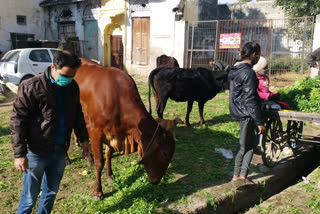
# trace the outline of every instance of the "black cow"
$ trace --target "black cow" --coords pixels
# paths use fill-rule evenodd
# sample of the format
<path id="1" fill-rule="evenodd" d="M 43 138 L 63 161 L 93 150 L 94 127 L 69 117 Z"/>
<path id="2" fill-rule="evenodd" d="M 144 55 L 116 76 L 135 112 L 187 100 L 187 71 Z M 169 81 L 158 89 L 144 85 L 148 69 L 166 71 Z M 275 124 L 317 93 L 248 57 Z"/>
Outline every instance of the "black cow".
<path id="1" fill-rule="evenodd" d="M 228 89 L 228 84 L 227 77 L 230 67 L 222 62 L 216 62 L 215 69 L 211 70 L 204 68 L 172 68 L 162 67 L 154 69 L 149 76 L 149 93 L 148 97 L 149 101 L 149 111 L 151 115 L 150 90 L 151 85 L 157 105 L 157 113 L 159 118 L 163 118 L 163 114 L 168 98 L 170 98 L 178 102 L 188 101 L 188 105 L 186 119 L 186 123 L 189 127 L 189 115 L 192 109 L 193 102 L 197 100 L 200 114 L 200 124 L 206 123 L 203 118 L 203 111 L 205 102 L 215 97 L 217 93 L 224 89 Z"/>
<path id="2" fill-rule="evenodd" d="M 157 64 L 157 68 L 162 67 L 172 67 L 170 68 L 178 67 L 179 69 L 179 64 L 177 60 L 173 57 L 171 57 L 166 55 L 162 55 L 158 57 L 157 58 L 156 60 Z"/>

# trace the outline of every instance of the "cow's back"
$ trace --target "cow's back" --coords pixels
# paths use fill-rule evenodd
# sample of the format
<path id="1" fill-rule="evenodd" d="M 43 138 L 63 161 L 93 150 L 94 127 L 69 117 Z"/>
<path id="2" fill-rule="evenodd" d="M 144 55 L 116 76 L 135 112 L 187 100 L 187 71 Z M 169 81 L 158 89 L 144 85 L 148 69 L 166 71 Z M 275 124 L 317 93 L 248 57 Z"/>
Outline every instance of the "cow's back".
<path id="1" fill-rule="evenodd" d="M 177 67 L 179 68 L 179 64 L 177 60 L 173 57 L 168 56 L 164 54 L 165 55 L 162 55 L 158 57 L 157 56 L 156 62 L 157 68 L 162 67 L 168 67 L 172 68 Z"/>
<path id="2" fill-rule="evenodd" d="M 216 81 L 213 74 L 210 70 L 203 68 L 157 68 L 151 72 L 149 80 L 150 82 L 152 78 L 152 83 L 157 90 L 157 93 L 162 93 L 167 91 L 170 98 L 176 101 L 184 101 L 191 100 L 202 101 L 210 99 L 216 95 L 219 90 L 217 87 Z"/>
<path id="3" fill-rule="evenodd" d="M 83 64 L 78 70 L 75 79 L 79 83 L 81 103 L 86 120 L 88 126 L 92 125 L 99 126 L 104 126 L 110 130 L 115 129 L 116 132 L 124 131 L 130 127 L 130 123 L 134 121 L 138 117 L 142 117 L 147 114 L 147 112 L 141 100 L 134 82 L 132 78 L 126 73 L 116 68 L 97 65 L 87 65 Z"/>

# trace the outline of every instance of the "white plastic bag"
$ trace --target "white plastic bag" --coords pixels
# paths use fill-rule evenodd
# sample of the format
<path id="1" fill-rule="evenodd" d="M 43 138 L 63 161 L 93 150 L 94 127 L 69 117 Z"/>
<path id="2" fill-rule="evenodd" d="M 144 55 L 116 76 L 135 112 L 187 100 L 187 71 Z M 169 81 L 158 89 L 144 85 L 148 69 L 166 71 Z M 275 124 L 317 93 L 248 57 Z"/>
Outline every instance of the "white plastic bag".
<path id="1" fill-rule="evenodd" d="M 227 159 L 233 159 L 233 155 L 231 150 L 223 149 L 225 148 L 215 148 L 215 151 L 220 154 L 221 154 Z"/>

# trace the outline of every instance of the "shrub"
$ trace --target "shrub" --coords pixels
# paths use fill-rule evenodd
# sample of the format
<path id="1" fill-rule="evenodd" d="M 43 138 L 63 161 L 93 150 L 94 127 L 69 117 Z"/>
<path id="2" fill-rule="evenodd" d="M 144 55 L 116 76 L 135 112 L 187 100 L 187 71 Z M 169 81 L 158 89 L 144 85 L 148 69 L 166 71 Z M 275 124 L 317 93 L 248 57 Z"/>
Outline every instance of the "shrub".
<path id="1" fill-rule="evenodd" d="M 279 73 L 288 72 L 293 71 L 298 73 L 301 69 L 301 58 L 297 57 L 285 56 L 273 56 L 271 60 L 271 70 L 272 74 Z M 304 69 L 304 71 L 308 69 L 308 66 L 306 62 L 304 62 L 303 71 Z"/>
<path id="2" fill-rule="evenodd" d="M 295 86 L 290 87 L 286 87 L 282 89 L 280 89 L 280 100 L 287 102 L 290 106 L 292 110 L 300 111 L 305 112 L 309 112 L 320 113 L 320 77 L 319 77 L 312 79 L 309 77 L 305 77 L 307 78 L 297 80 L 294 85 Z"/>

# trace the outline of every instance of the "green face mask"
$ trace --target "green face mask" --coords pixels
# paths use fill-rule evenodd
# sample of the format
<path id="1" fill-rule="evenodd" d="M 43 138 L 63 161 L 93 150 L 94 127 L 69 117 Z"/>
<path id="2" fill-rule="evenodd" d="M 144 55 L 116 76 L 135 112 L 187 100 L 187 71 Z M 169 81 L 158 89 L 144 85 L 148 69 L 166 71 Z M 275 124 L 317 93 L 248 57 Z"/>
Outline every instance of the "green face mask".
<path id="1" fill-rule="evenodd" d="M 62 86 L 60 87 L 65 87 L 71 83 L 73 79 L 73 77 L 69 77 L 61 76 L 56 70 L 56 68 L 54 68 L 55 71 L 57 75 L 57 80 L 55 81 L 57 85 Z"/>

